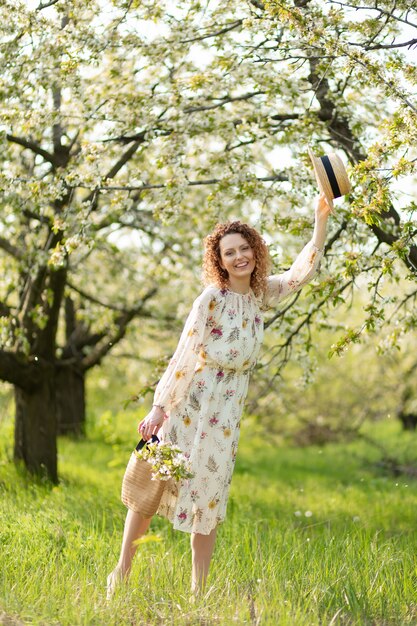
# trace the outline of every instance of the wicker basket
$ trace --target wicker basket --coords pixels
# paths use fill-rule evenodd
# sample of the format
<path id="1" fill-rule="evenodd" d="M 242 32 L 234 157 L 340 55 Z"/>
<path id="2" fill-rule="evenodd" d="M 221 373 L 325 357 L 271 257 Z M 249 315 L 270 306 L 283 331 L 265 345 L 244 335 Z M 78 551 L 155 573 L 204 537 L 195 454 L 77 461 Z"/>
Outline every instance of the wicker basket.
<path id="1" fill-rule="evenodd" d="M 150 518 L 156 513 L 163 493 L 169 481 L 152 480 L 152 470 L 151 466 L 147 461 L 137 458 L 135 452 L 133 452 L 128 463 L 123 479 L 122 486 L 121 498 L 126 507 L 135 512 L 140 514 L 145 518 Z"/>

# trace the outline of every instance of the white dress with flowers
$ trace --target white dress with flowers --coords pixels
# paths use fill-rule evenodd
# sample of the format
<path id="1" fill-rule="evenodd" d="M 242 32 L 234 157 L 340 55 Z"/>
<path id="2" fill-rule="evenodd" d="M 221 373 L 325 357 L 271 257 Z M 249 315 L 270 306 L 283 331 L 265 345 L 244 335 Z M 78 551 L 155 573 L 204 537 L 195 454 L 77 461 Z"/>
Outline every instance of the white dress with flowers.
<path id="1" fill-rule="evenodd" d="M 159 433 L 160 439 L 178 445 L 189 459 L 194 478 L 182 481 L 177 488 L 165 490 L 158 512 L 172 522 L 175 529 L 208 535 L 225 516 L 229 490 L 237 452 L 241 417 L 251 372 L 256 363 L 263 336 L 263 310 L 276 304 L 291 293 L 298 290 L 315 275 L 322 253 L 310 240 L 287 272 L 269 277 L 267 290 L 262 297 L 256 297 L 251 290 L 248 294 L 241 294 L 211 286 L 207 287 L 195 301 L 174 354 L 155 391 L 154 403 L 162 407 L 168 416 Z"/>

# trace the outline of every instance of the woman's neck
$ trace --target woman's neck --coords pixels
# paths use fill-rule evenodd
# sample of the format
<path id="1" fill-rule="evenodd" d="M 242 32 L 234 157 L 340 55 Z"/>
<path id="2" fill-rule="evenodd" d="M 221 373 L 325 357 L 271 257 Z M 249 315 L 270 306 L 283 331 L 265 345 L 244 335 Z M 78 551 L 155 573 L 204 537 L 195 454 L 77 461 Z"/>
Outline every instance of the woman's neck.
<path id="1" fill-rule="evenodd" d="M 250 279 L 248 280 L 244 279 L 240 280 L 233 279 L 235 280 L 229 280 L 229 286 L 230 290 L 236 293 L 242 294 L 243 295 L 249 293 L 250 289 Z"/>

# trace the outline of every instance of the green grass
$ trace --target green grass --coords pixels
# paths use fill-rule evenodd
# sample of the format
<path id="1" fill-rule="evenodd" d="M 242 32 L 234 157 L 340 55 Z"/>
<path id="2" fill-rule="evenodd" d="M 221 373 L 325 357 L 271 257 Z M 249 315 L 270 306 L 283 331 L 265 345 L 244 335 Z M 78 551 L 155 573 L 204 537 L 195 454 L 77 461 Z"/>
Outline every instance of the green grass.
<path id="1" fill-rule="evenodd" d="M 121 477 L 135 437 L 135 421 L 128 412 L 114 416 L 106 415 L 85 441 L 60 440 L 60 471 L 62 480 L 58 486 L 29 481 L 22 470 L 11 463 L 11 424 L 3 425 L 0 431 L 1 445 L 0 484 L 1 499 L 0 522 L 1 567 L 0 582 L 0 623 L 56 625 L 210 625 L 248 624 L 301 626 L 358 624 L 381 625 L 417 624 L 417 532 L 417 481 L 386 477 L 372 465 L 379 453 L 364 442 L 303 449 L 272 445 L 262 438 L 254 422 L 248 419 L 243 430 L 226 521 L 220 529 L 206 596 L 195 604 L 190 603 L 189 584 L 190 568 L 189 535 L 173 531 L 166 520 L 155 518 L 150 534 L 162 540 L 143 544 L 135 561 L 130 582 L 108 605 L 105 599 L 105 578 L 117 561 L 125 510 L 119 499 Z M 396 424 L 371 425 L 372 434 L 395 450 L 410 449 L 415 437 L 401 433 Z"/>

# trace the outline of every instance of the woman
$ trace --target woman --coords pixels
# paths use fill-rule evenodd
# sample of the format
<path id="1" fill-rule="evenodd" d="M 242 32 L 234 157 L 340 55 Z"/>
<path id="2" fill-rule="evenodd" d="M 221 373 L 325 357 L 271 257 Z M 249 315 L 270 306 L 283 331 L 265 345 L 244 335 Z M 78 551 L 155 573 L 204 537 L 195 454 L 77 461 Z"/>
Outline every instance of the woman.
<path id="1" fill-rule="evenodd" d="M 316 209 L 314 233 L 289 270 L 280 275 L 268 276 L 270 261 L 267 246 L 255 229 L 239 222 L 219 224 L 206 239 L 203 266 L 206 288 L 195 301 L 172 359 L 156 388 L 152 410 L 137 427 L 145 441 L 157 433 L 160 439 L 179 446 L 190 459 L 194 477 L 180 485 L 176 492 L 165 491 L 158 512 L 169 519 L 176 529 L 191 533 L 192 563 L 192 591 L 196 593 L 202 589 L 207 577 L 219 522 L 224 519 L 239 437 L 239 427 L 250 374 L 255 365 L 263 335 L 262 309 L 273 306 L 311 280 L 317 269 L 324 245 L 327 219 L 332 207 L 321 193 Z M 130 510 L 126 518 L 122 548 L 118 564 L 108 578 L 108 592 L 111 596 L 118 581 L 128 577 L 136 548 L 135 541 L 148 530 L 151 521 Z"/>

